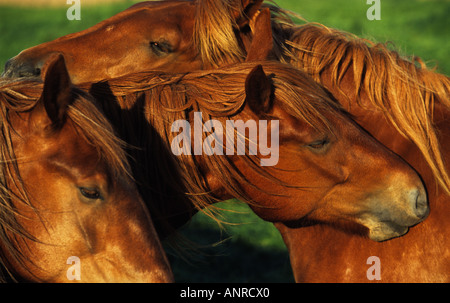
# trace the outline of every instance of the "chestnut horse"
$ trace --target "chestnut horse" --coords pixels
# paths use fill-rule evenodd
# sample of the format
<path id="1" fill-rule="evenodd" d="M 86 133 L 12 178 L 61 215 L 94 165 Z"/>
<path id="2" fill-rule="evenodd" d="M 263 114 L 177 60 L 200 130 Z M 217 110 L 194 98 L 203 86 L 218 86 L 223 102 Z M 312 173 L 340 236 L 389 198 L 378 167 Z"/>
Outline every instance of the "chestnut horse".
<path id="1" fill-rule="evenodd" d="M 144 204 L 131 177 L 122 142 L 116 138 L 111 127 L 91 97 L 71 85 L 67 72 L 61 60 L 54 60 L 49 64 L 44 82 L 26 81 L 5 82 L 0 84 L 1 169 L 0 188 L 0 272 L 2 280 L 53 282 L 95 282 L 114 281 L 169 282 L 173 280 L 170 267 Z"/>
<path id="2" fill-rule="evenodd" d="M 6 64 L 3 76 L 15 78 L 20 77 L 39 76 L 43 65 L 50 55 L 56 52 L 64 55 L 69 73 L 73 82 L 78 83 L 99 80 L 123 75 L 126 67 L 126 73 L 141 71 L 144 66 L 146 70 L 153 69 L 168 70 L 178 72 L 183 72 L 202 68 L 203 63 L 199 54 L 199 48 L 193 37 L 193 32 L 199 32 L 195 21 L 197 6 L 195 2 L 189 1 L 149 1 L 136 4 L 124 11 L 86 30 L 59 38 L 53 41 L 39 45 L 23 52 L 18 56 L 10 60 Z M 226 45 L 221 45 L 216 49 L 232 49 Z M 234 41 L 225 35 L 223 42 Z M 226 24 L 225 20 L 215 20 Z"/>
<path id="3" fill-rule="evenodd" d="M 449 279 L 449 245 L 442 235 L 449 229 L 443 214 L 448 213 L 448 203 L 438 201 L 447 199 L 448 179 L 438 142 L 443 142 L 446 131 L 444 114 L 437 113 L 446 111 L 445 106 L 439 103 L 448 101 L 448 78 L 425 69 L 416 67 L 393 52 L 389 52 L 378 46 L 370 48 L 363 41 L 355 40 L 350 43 L 331 30 L 314 26 L 294 27 L 281 9 L 270 6 L 274 19 L 267 21 L 266 10 L 260 10 L 261 1 L 231 0 L 231 6 L 225 1 L 198 0 L 196 9 L 194 4 L 185 1 L 182 11 L 186 16 L 175 18 L 169 18 L 174 15 L 163 9 L 166 5 L 176 5 L 163 2 L 157 4 L 143 3 L 101 23 L 96 28 L 65 37 L 24 51 L 6 64 L 5 71 L 6 76 L 36 75 L 40 65 L 51 52 L 62 52 L 72 62 L 84 62 L 87 53 L 101 55 L 99 62 L 115 62 L 96 66 L 95 70 L 85 64 L 82 71 L 71 70 L 73 78 L 85 79 L 84 73 L 96 74 L 90 80 L 108 77 L 108 67 L 113 66 L 114 75 L 160 66 L 175 71 L 185 68 L 187 63 L 193 63 L 190 69 L 199 66 L 216 66 L 223 62 L 243 60 L 247 51 L 259 50 L 260 54 L 256 58 L 268 53 L 277 59 L 304 68 L 334 94 L 337 99 L 354 114 L 358 121 L 378 139 L 404 158 L 420 172 L 428 188 L 432 209 L 436 209 L 424 225 L 414 229 L 416 235 L 377 245 L 366 240 L 338 233 L 330 236 L 339 247 L 351 241 L 355 247 L 364 247 L 374 255 L 383 256 L 383 281 L 440 281 Z M 310 253 L 302 250 L 301 245 L 290 247 L 292 257 L 298 281 L 367 281 L 365 274 L 365 256 L 354 256 L 359 251 L 350 245 L 345 249 L 341 247 L 338 253 L 323 249 L 329 239 L 320 240 L 312 235 L 305 238 L 305 245 L 317 248 Z M 107 27 L 121 24 L 124 29 L 129 25 L 133 25 L 128 16 L 135 15 L 134 25 L 143 32 L 144 24 L 153 24 L 154 18 L 146 19 L 135 17 L 140 14 L 150 14 L 154 9 L 165 15 L 164 26 L 171 28 L 175 21 L 183 24 L 182 30 L 191 41 L 185 49 L 164 47 L 154 55 L 158 43 L 148 43 L 147 37 L 152 37 L 153 27 L 147 27 L 147 35 L 124 35 L 119 31 L 109 32 Z M 144 45 L 151 45 L 150 51 L 134 61 L 126 60 L 119 61 L 108 52 L 102 53 L 106 45 L 101 43 L 107 32 L 108 42 L 116 35 L 129 46 L 134 45 L 138 50 Z M 317 250 L 337 257 L 325 261 L 315 259 L 323 257 Z M 116 56 L 125 58 L 125 49 L 114 46 Z M 437 124 L 442 137 L 435 135 L 432 124 Z M 72 37 L 76 37 L 81 44 L 71 48 Z M 326 45 L 329 41 L 332 48 L 341 43 L 332 54 Z M 140 65 L 142 57 L 152 61 L 146 65 Z M 300 237 L 292 237 L 291 243 L 301 243 Z M 434 121 L 430 120 L 433 104 L 435 112 Z M 412 102 L 404 103 L 402 97 L 406 97 Z M 169 36 L 179 36 L 172 34 L 161 40 L 170 41 Z M 188 15 L 195 16 L 193 20 L 187 21 Z M 438 183 L 445 192 L 438 192 Z M 399 252 L 405 248 L 406 252 L 399 257 Z M 358 105 L 370 106 L 370 111 Z M 403 109 L 402 104 L 415 110 Z M 367 70 L 371 71 L 370 76 L 362 72 Z M 199 59 L 183 61 L 187 57 Z M 309 227 L 304 233 L 316 227 Z M 301 47 L 293 47 L 296 42 Z M 417 250 L 417 246 L 427 248 Z M 284 232 L 293 234 L 294 230 Z M 194 28 L 201 29 L 193 33 Z M 360 75 L 353 75 L 356 70 Z M 416 238 L 421 242 L 416 245 Z"/>
<path id="4" fill-rule="evenodd" d="M 165 188 L 152 186 L 155 179 L 161 179 L 161 186 L 174 183 L 170 190 L 162 194 L 161 204 L 150 200 L 150 213 L 173 214 L 187 207 L 188 214 L 196 209 L 203 209 L 213 203 L 234 197 L 248 203 L 255 213 L 265 220 L 289 224 L 304 221 L 318 221 L 349 232 L 366 235 L 373 240 L 380 241 L 403 235 L 409 227 L 422 221 L 428 214 L 426 195 L 420 179 L 410 167 L 357 126 L 328 95 L 309 76 L 287 65 L 266 62 L 261 65 L 253 63 L 243 63 L 218 70 L 193 72 L 185 74 L 168 74 L 160 72 L 149 72 L 133 74 L 95 84 L 79 84 L 89 89 L 92 95 L 103 102 L 104 112 L 116 126 L 120 134 L 135 133 L 138 139 L 126 142 L 138 147 L 130 151 L 135 165 L 133 174 L 143 191 L 152 194 Z M 271 141 L 271 148 L 277 148 L 277 160 L 266 166 L 261 166 L 261 161 L 267 160 L 267 150 L 261 151 L 263 133 L 265 142 Z M 238 138 L 246 138 L 245 154 L 239 154 Z M 230 120 L 232 125 L 240 124 L 244 127 L 229 134 Z M 252 144 L 256 144 L 258 153 L 249 154 Z M 254 138 L 249 134 L 254 131 L 253 124 L 258 126 Z M 182 201 L 183 197 L 190 199 L 190 204 Z"/>
<path id="5" fill-rule="evenodd" d="M 242 4 L 239 0 L 230 5 L 224 1 L 198 0 L 169 0 L 165 1 L 149 1 L 138 3 L 86 30 L 64 36 L 52 41 L 41 44 L 23 51 L 15 57 L 7 61 L 2 76 L 11 78 L 38 77 L 46 60 L 55 53 L 61 53 L 65 58 L 67 67 L 73 83 L 93 82 L 145 70 L 161 70 L 173 72 L 186 72 L 214 67 L 245 60 L 249 51 L 261 55 L 256 42 L 251 50 L 251 43 L 254 38 L 249 29 L 266 25 L 259 21 L 258 9 L 262 0 L 244 0 Z M 265 36 L 257 39 L 265 40 Z M 220 13 L 210 14 L 216 11 Z"/>
<path id="6" fill-rule="evenodd" d="M 323 26 L 306 24 L 288 29 L 291 33 L 289 45 L 293 56 L 291 63 L 307 72 L 328 89 L 339 102 L 352 114 L 355 121 L 391 150 L 398 154 L 418 171 L 427 188 L 431 214 L 424 224 L 414 229 L 404 237 L 380 244 L 356 237 L 322 226 L 293 229 L 282 225 L 278 225 L 290 252 L 291 261 L 296 281 L 347 282 L 369 282 L 365 271 L 370 267 L 365 263 L 370 256 L 379 256 L 381 263 L 381 282 L 450 282 L 450 242 L 447 236 L 450 232 L 450 222 L 447 217 L 450 212 L 449 179 L 450 148 L 447 143 L 450 136 L 450 78 L 427 69 L 423 64 L 420 68 L 412 62 L 400 57 L 396 52 L 390 51 L 383 45 L 375 44 Z"/>

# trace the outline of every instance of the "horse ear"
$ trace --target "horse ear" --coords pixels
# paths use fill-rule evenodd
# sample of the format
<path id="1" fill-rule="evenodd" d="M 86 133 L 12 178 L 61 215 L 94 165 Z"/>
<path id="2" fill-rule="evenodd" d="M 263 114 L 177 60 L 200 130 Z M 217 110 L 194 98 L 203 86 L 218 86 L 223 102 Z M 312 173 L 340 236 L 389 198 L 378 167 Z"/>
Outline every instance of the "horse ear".
<path id="1" fill-rule="evenodd" d="M 230 2 L 238 2 L 236 3 L 230 3 L 233 7 L 237 7 L 241 9 L 241 12 L 235 11 L 235 16 L 236 22 L 240 29 L 241 29 L 246 26 L 249 25 L 250 21 L 256 16 L 263 2 L 263 0 L 235 0 Z"/>
<path id="2" fill-rule="evenodd" d="M 254 112 L 258 115 L 265 114 L 270 110 L 272 102 L 273 89 L 272 82 L 269 78 L 265 73 L 261 65 L 257 65 L 248 75 L 246 79 L 245 84 L 246 101 L 252 110 Z"/>
<path id="3" fill-rule="evenodd" d="M 44 86 L 40 100 L 40 104 L 44 107 L 47 115 L 51 122 L 52 126 L 59 127 L 65 122 L 66 114 L 69 105 L 73 102 L 74 98 L 72 92 L 72 84 L 65 64 L 64 57 L 60 54 L 53 56 L 47 61 L 43 70 Z"/>
<path id="4" fill-rule="evenodd" d="M 253 37 L 249 48 L 247 51 L 247 56 L 246 61 L 264 60 L 268 58 L 271 51 L 273 47 L 273 41 L 271 23 L 271 17 L 269 8 L 265 8 L 259 13 L 254 22 L 252 28 L 253 33 Z"/>

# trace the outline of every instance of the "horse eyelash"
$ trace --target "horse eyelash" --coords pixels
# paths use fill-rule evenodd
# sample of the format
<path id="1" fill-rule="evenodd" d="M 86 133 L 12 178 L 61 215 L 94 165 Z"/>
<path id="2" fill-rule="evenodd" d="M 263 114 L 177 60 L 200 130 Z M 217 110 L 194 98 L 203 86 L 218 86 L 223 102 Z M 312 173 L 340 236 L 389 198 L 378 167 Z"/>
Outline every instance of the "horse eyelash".
<path id="1" fill-rule="evenodd" d="M 309 144 L 308 143 L 308 147 L 315 149 L 320 149 L 324 147 L 330 142 L 329 139 L 326 138 L 324 139 L 313 142 Z"/>
<path id="2" fill-rule="evenodd" d="M 170 44 L 166 42 L 151 41 L 149 44 L 153 51 L 158 55 L 165 55 L 172 52 L 172 48 Z"/>

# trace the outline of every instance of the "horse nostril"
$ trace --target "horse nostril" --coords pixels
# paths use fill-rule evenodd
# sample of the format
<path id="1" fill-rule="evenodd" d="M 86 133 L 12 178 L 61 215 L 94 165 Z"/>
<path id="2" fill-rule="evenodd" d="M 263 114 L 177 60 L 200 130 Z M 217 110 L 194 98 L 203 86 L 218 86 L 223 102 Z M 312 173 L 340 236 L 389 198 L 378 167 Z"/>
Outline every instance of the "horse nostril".
<path id="1" fill-rule="evenodd" d="M 13 76 L 16 75 L 15 76 L 20 78 L 23 77 L 32 77 L 39 76 L 41 72 L 40 68 L 37 68 L 31 65 L 25 64 L 24 64 L 20 66 L 15 70 L 15 73 L 13 71 Z"/>
<path id="2" fill-rule="evenodd" d="M 13 59 L 8 59 L 10 60 L 7 60 L 5 64 L 3 73 L 0 75 L 3 77 L 8 77 L 9 73 L 10 72 Z"/>
<path id="3" fill-rule="evenodd" d="M 30 62 L 21 62 L 12 58 L 5 63 L 5 69 L 2 75 L 2 77 L 16 78 L 31 77 L 35 77 L 40 76 L 41 72 L 41 69 Z"/>
<path id="4" fill-rule="evenodd" d="M 429 209 L 427 199 L 425 192 L 421 191 L 422 190 L 417 190 L 417 194 L 416 195 L 414 208 L 416 216 L 417 216 L 422 219 L 423 218 L 424 218 L 428 215 L 429 211 Z"/>

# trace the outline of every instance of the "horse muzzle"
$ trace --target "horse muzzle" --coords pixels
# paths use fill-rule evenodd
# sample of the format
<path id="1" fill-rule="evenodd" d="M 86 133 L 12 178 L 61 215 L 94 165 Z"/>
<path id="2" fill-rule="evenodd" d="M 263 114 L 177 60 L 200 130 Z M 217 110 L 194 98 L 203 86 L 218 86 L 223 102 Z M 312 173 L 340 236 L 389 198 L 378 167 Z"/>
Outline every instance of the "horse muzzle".
<path id="1" fill-rule="evenodd" d="M 37 63 L 30 61 L 25 61 L 17 59 L 17 57 L 13 57 L 6 62 L 5 65 L 4 71 L 1 76 L 7 78 L 32 78 L 41 76 L 41 70 L 43 65 L 42 61 Z"/>
<path id="2" fill-rule="evenodd" d="M 403 205 L 392 207 L 386 207 L 386 204 L 382 202 L 373 203 L 372 212 L 366 214 L 359 219 L 359 223 L 365 226 L 369 229 L 369 238 L 379 242 L 402 236 L 408 232 L 409 228 L 425 220 L 429 213 L 429 208 L 426 193 L 424 188 L 418 188 L 412 190 L 404 195 L 404 201 Z"/>

